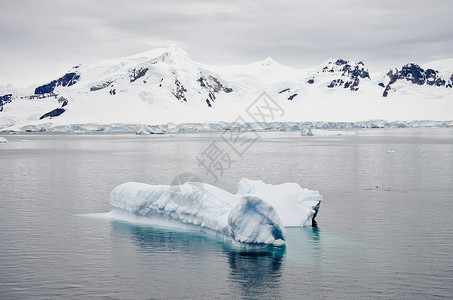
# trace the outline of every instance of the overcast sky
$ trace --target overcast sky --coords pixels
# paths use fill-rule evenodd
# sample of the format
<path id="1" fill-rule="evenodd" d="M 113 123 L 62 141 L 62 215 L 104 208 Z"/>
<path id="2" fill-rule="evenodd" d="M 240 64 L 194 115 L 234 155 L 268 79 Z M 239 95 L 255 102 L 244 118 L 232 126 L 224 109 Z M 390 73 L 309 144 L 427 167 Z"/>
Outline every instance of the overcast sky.
<path id="1" fill-rule="evenodd" d="M 300 68 L 315 67 L 331 57 L 364 61 L 371 72 L 380 71 L 412 61 L 422 64 L 434 60 L 453 57 L 453 0 L 420 1 L 416 0 L 383 0 L 375 1 L 359 0 L 245 1 L 124 0 L 0 0 L 0 35 L 1 39 L 0 56 L 0 85 L 11 83 L 18 87 L 45 82 L 63 74 L 74 65 L 94 63 L 101 60 L 132 55 L 157 47 L 167 47 L 174 44 L 184 49 L 196 61 L 211 64 L 242 64 L 261 60 L 269 56 L 283 64 Z"/>

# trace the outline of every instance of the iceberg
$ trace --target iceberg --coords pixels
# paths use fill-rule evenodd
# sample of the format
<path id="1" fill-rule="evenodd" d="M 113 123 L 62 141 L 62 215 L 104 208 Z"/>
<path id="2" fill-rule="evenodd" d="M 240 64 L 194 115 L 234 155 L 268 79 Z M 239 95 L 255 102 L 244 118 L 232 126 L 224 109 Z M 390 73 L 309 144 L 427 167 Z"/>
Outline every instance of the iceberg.
<path id="1" fill-rule="evenodd" d="M 120 215 L 125 212 L 140 217 L 156 218 L 173 222 L 177 224 L 194 226 L 203 231 L 233 242 L 235 244 L 260 245 L 279 244 L 284 242 L 286 234 L 285 226 L 310 226 L 316 217 L 322 197 L 318 192 L 301 188 L 297 183 L 287 183 L 279 185 L 270 185 L 258 180 L 241 179 L 238 185 L 238 194 L 233 194 L 212 185 L 193 182 L 187 182 L 178 186 L 168 185 L 151 185 L 143 183 L 130 182 L 119 185 L 110 193 L 110 204 L 116 208 L 111 212 L 111 216 Z"/>
<path id="2" fill-rule="evenodd" d="M 238 191 L 237 195 L 253 195 L 272 205 L 277 212 L 285 227 L 296 227 L 311 226 L 317 215 L 322 198 L 318 191 L 315 191 L 300 187 L 300 185 L 296 183 L 285 183 L 277 185 L 267 184 L 260 180 L 251 180 L 243 178 L 238 182 Z"/>
<path id="3" fill-rule="evenodd" d="M 8 141 L 6 138 L 2 137 L 0 137 L 0 143 L 7 143 Z"/>

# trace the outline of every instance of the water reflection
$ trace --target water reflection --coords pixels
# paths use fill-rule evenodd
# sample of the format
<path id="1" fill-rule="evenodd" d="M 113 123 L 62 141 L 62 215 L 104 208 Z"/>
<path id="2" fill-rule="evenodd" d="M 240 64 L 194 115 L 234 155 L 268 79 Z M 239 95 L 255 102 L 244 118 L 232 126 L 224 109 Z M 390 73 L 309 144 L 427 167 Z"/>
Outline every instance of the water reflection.
<path id="1" fill-rule="evenodd" d="M 218 280 L 222 286 L 224 281 L 229 282 L 230 288 L 234 295 L 241 295 L 241 298 L 252 298 L 273 297 L 280 298 L 282 270 L 286 251 L 286 246 L 270 247 L 263 249 L 248 250 L 235 248 L 229 243 L 203 233 L 178 231 L 141 225 L 136 225 L 124 222 L 111 220 L 111 239 L 117 247 L 124 248 L 135 247 L 138 253 L 157 257 L 157 259 L 148 261 L 156 271 L 156 263 L 165 265 L 166 272 L 171 272 L 179 264 L 183 265 L 185 270 L 192 270 L 197 273 L 202 268 L 204 273 L 207 265 L 210 273 L 225 273 L 224 277 L 219 275 Z M 175 273 L 175 278 L 182 275 Z M 174 261 L 176 253 L 178 261 Z M 167 261 L 171 257 L 172 261 Z"/>
<path id="2" fill-rule="evenodd" d="M 279 247 L 269 247 L 263 250 L 247 251 L 239 251 L 232 249 L 227 249 L 228 260 L 230 268 L 230 272 L 229 279 L 237 290 L 239 289 L 243 298 L 247 299 L 276 298 L 280 298 L 283 259 L 286 252 L 286 246 Z"/>
<path id="3" fill-rule="evenodd" d="M 138 225 L 116 220 L 111 220 L 112 235 L 112 239 L 120 244 L 132 240 L 140 252 L 154 253 L 163 252 L 169 252 L 180 251 L 188 254 L 199 255 L 209 251 L 213 247 L 221 249 L 221 245 L 220 242 L 208 236 L 203 233 L 178 231 L 177 229 L 171 229 L 142 225 Z"/>
<path id="4" fill-rule="evenodd" d="M 283 275 L 288 268 L 306 268 L 313 278 L 322 277 L 322 270 L 325 260 L 323 253 L 323 246 L 329 248 L 338 242 L 321 233 L 321 229 L 317 226 L 301 228 L 287 228 L 287 246 L 273 246 L 262 249 L 247 250 L 235 248 L 229 243 L 201 232 L 188 232 L 180 230 L 141 225 L 111 220 L 111 226 L 112 230 L 111 237 L 116 247 L 131 249 L 141 257 L 146 259 L 140 259 L 140 265 L 136 266 L 135 270 L 142 268 L 147 265 L 156 272 L 172 273 L 175 278 L 181 278 L 196 285 L 197 280 L 206 280 L 205 276 L 209 273 L 211 284 L 217 284 L 221 286 L 226 282 L 231 293 L 247 299 L 268 298 L 279 298 L 283 297 L 284 282 Z M 187 285 L 181 289 L 189 289 L 194 288 Z"/>
<path id="5" fill-rule="evenodd" d="M 303 227 L 302 230 L 306 235 L 307 237 L 307 239 L 313 247 L 317 249 L 320 247 L 321 237 L 321 230 L 318 226 L 316 222 L 314 221 L 312 227 Z"/>

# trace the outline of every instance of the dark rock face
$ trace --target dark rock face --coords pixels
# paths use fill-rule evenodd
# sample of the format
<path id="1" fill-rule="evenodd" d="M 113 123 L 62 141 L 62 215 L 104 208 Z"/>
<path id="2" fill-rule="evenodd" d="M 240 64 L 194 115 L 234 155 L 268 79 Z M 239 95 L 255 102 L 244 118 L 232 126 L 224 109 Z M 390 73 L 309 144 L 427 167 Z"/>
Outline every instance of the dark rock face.
<path id="1" fill-rule="evenodd" d="M 58 100 L 58 104 L 59 103 L 63 104 L 60 106 L 63 107 L 67 105 L 68 104 L 68 100 L 66 98 L 62 97 L 61 96 Z"/>
<path id="2" fill-rule="evenodd" d="M 366 78 L 370 79 L 368 70 L 366 69 L 365 68 L 364 63 L 361 61 L 360 61 L 357 66 L 356 65 L 353 69 L 349 67 L 348 69 L 347 64 L 343 69 L 346 73 L 345 69 L 351 76 L 349 77 L 356 78 Z"/>
<path id="3" fill-rule="evenodd" d="M 329 72 L 333 73 L 338 71 L 342 73 L 340 75 L 348 77 L 352 79 L 359 78 L 370 78 L 369 73 L 363 62 L 361 61 L 356 64 L 350 62 L 342 59 L 338 59 L 335 63 L 329 62 L 328 66 L 323 67 L 323 72 Z"/>
<path id="4" fill-rule="evenodd" d="M 368 70 L 365 66 L 363 62 L 354 63 L 342 59 L 338 59 L 334 62 L 329 62 L 322 70 L 323 73 L 339 73 L 340 78 L 335 79 L 327 86 L 328 88 L 341 87 L 341 86 L 345 88 L 356 92 L 359 88 L 360 79 L 370 79 Z M 315 80 L 311 79 L 307 82 L 310 84 L 313 84 Z"/>
<path id="5" fill-rule="evenodd" d="M 341 79 L 335 79 L 326 87 L 331 88 L 338 86 L 342 86 L 344 83 L 345 82 Z"/>
<path id="6" fill-rule="evenodd" d="M 49 83 L 45 85 L 40 86 L 35 89 L 35 95 L 40 95 L 45 94 L 52 93 L 56 87 L 61 86 L 68 87 L 66 86 L 71 86 L 77 83 L 80 78 L 80 75 L 74 72 L 72 72 L 66 74 L 62 77 L 56 80 L 54 80 Z"/>
<path id="7" fill-rule="evenodd" d="M 292 100 L 299 94 L 296 93 L 288 97 L 288 100 Z"/>
<path id="8" fill-rule="evenodd" d="M 387 97 L 388 95 L 388 93 L 391 89 L 390 85 L 391 84 L 387 85 L 383 93 L 383 97 Z"/>
<path id="9" fill-rule="evenodd" d="M 451 87 L 452 78 L 450 78 L 449 83 L 440 74 L 439 76 L 439 71 L 431 69 L 423 69 L 418 65 L 414 63 L 411 63 L 404 65 L 400 71 L 397 70 L 399 69 L 391 70 L 385 75 L 390 78 L 389 82 L 385 88 L 383 95 L 383 97 L 388 97 L 388 92 L 393 88 L 390 86 L 399 80 L 404 80 L 408 81 L 413 84 L 420 85 L 426 84 L 430 86 L 445 87 Z"/>
<path id="10" fill-rule="evenodd" d="M 411 63 L 404 66 L 403 67 L 401 71 L 396 71 L 395 73 L 391 72 L 390 80 L 389 84 L 393 84 L 395 82 L 399 79 L 405 79 L 410 82 L 414 84 L 423 85 L 425 82 L 424 70 L 419 66 L 415 64 Z"/>
<path id="11" fill-rule="evenodd" d="M 56 98 L 58 97 L 58 95 L 52 92 L 51 93 L 39 94 L 34 94 L 27 96 L 20 97 L 22 98 L 31 100 L 36 99 L 41 99 L 53 97 Z"/>
<path id="12" fill-rule="evenodd" d="M 13 98 L 13 95 L 11 94 L 7 94 L 3 96 L 0 96 L 0 112 L 3 111 L 3 105 L 4 105 L 11 102 Z"/>
<path id="13" fill-rule="evenodd" d="M 182 101 L 187 102 L 187 100 L 185 96 L 185 92 L 187 92 L 186 88 L 183 86 L 179 80 L 175 78 L 175 82 L 176 88 L 171 92 L 177 99 Z"/>
<path id="14" fill-rule="evenodd" d="M 57 108 L 45 114 L 39 118 L 40 120 L 46 118 L 50 118 L 59 116 L 66 111 L 65 110 L 64 108 Z"/>
<path id="15" fill-rule="evenodd" d="M 131 83 L 142 77 L 146 74 L 149 69 L 147 68 L 140 68 L 138 69 L 133 69 L 129 75 L 129 78 Z"/>
<path id="16" fill-rule="evenodd" d="M 337 59 L 337 62 L 336 60 L 335 64 L 340 65 L 347 65 L 348 63 L 348 61 L 341 59 Z"/>
<path id="17" fill-rule="evenodd" d="M 218 79 L 210 75 L 206 77 L 201 77 L 197 80 L 200 84 L 200 86 L 206 88 L 215 93 L 217 93 L 221 91 L 228 93 L 229 93 L 233 91 L 231 88 L 225 87 L 218 81 Z"/>
<path id="18" fill-rule="evenodd" d="M 287 88 L 282 90 L 278 93 L 280 94 L 285 93 L 290 93 L 291 91 L 291 89 L 289 88 Z M 295 93 L 290 95 L 289 95 L 287 99 L 288 100 L 292 100 L 299 94 Z"/>
<path id="19" fill-rule="evenodd" d="M 52 82 L 46 85 L 41 86 L 36 88 L 35 91 L 35 93 L 36 95 L 41 94 L 45 94 L 53 92 L 56 86 L 56 81 L 52 81 Z"/>
<path id="20" fill-rule="evenodd" d="M 90 89 L 90 91 L 95 91 L 103 89 L 109 86 L 113 81 L 106 81 L 108 82 L 101 83 L 95 86 L 92 86 Z"/>
<path id="21" fill-rule="evenodd" d="M 230 93 L 233 91 L 231 88 L 225 87 L 220 83 L 218 79 L 210 75 L 206 77 L 201 77 L 197 80 L 202 88 L 204 88 L 208 93 L 210 100 L 206 100 L 209 107 L 212 107 L 211 101 L 213 103 L 216 98 L 215 94 L 221 92 Z"/>
<path id="22" fill-rule="evenodd" d="M 445 86 L 446 81 L 442 78 L 443 77 L 438 76 L 438 71 L 433 70 L 431 69 L 427 69 L 425 72 L 426 83 L 429 85 L 441 86 Z"/>

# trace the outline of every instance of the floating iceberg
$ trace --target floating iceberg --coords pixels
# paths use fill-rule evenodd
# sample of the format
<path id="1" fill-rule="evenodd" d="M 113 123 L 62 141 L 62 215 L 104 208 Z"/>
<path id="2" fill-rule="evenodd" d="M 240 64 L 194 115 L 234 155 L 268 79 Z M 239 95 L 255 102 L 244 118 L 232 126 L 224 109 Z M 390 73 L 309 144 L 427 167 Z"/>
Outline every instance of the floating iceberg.
<path id="1" fill-rule="evenodd" d="M 150 185 L 142 183 L 130 182 L 119 185 L 110 193 L 110 204 L 116 208 L 111 212 L 127 212 L 142 217 L 157 218 L 170 221 L 185 225 L 195 226 L 201 230 L 232 241 L 236 243 L 257 244 L 277 244 L 285 240 L 286 232 L 284 226 L 310 226 L 316 216 L 322 198 L 318 192 L 305 189 L 294 183 L 287 183 L 279 185 L 272 185 L 259 181 L 243 179 L 238 183 L 238 194 L 233 194 L 211 185 L 191 182 L 177 186 L 159 185 Z"/>
<path id="2" fill-rule="evenodd" d="M 322 197 L 319 192 L 300 187 L 300 185 L 296 183 L 285 183 L 277 185 L 267 184 L 260 180 L 251 180 L 243 178 L 238 182 L 238 191 L 237 195 L 241 196 L 246 195 L 253 195 L 272 205 L 277 212 L 285 227 L 294 227 L 311 226 L 317 214 Z"/>
<path id="3" fill-rule="evenodd" d="M 0 137 L 0 143 L 7 143 L 8 141 L 6 138 L 2 137 Z"/>

